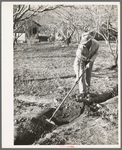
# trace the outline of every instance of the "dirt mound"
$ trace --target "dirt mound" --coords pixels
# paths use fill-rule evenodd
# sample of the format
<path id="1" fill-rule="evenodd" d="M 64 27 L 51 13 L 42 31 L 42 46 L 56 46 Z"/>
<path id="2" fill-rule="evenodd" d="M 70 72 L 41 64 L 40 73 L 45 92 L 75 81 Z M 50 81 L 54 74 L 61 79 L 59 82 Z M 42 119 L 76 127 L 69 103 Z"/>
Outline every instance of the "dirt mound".
<path id="1" fill-rule="evenodd" d="M 47 133 L 52 131 L 56 126 L 51 124 L 46 121 L 46 118 L 50 118 L 52 115 L 55 109 L 53 108 L 49 108 L 46 107 L 37 113 L 37 111 L 35 114 L 29 113 L 31 114 L 26 114 L 26 116 L 20 117 L 22 118 L 16 117 L 15 122 L 15 134 L 14 139 L 15 137 L 14 144 L 17 145 L 28 145 L 34 143 L 34 141 L 42 137 Z M 58 111 L 52 120 L 53 121 L 59 126 L 60 125 L 66 124 L 70 122 L 81 115 L 82 112 L 83 114 L 84 106 L 85 106 L 84 103 L 79 104 L 74 101 L 75 100 L 68 99 L 62 106 Z M 27 101 L 26 103 L 22 103 L 23 107 L 22 105 L 23 108 L 25 104 L 27 107 Z M 21 105 L 19 101 L 19 106 L 20 108 L 20 104 Z"/>
<path id="2" fill-rule="evenodd" d="M 77 118 L 83 113 L 85 108 L 87 108 L 87 111 L 90 112 L 89 115 L 98 116 L 108 116 L 104 113 L 107 113 L 107 111 L 103 109 L 103 112 L 100 108 L 98 111 L 94 112 L 91 108 L 91 106 L 83 102 L 76 102 L 76 95 L 72 95 L 63 103 L 61 107 L 57 112 L 52 120 L 53 121 L 54 121 L 56 125 L 53 125 L 47 122 L 46 119 L 51 117 L 54 112 L 56 108 L 51 108 L 51 106 L 43 106 L 37 103 L 31 102 L 26 102 L 15 99 L 14 104 L 16 107 L 14 113 L 16 114 L 15 121 L 14 144 L 17 145 L 27 145 L 32 144 L 37 140 L 40 138 L 42 138 L 48 133 L 52 132 L 58 126 L 59 126 L 70 123 Z M 117 86 L 110 91 L 111 92 L 101 94 L 99 95 L 95 94 L 91 94 L 91 99 L 93 102 L 94 103 L 99 103 L 103 102 L 117 94 L 118 92 Z M 107 110 L 111 109 L 112 111 L 113 103 L 111 106 L 109 102 L 109 107 L 111 107 Z M 59 103 L 63 100 L 58 99 L 60 100 L 57 100 L 57 103 Z M 103 108 L 107 108 L 105 106 L 105 104 Z M 104 104 L 101 104 L 101 108 L 102 106 Z M 112 118 L 112 117 L 113 116 L 109 117 Z M 24 114 L 23 112 L 24 109 Z"/>
<path id="3" fill-rule="evenodd" d="M 117 145 L 118 143 L 118 97 L 113 97 L 115 98 L 110 99 L 103 103 L 102 103 L 100 108 L 99 111 L 95 112 L 88 113 L 88 107 L 86 107 L 84 113 L 78 118 L 74 121 L 66 125 L 65 125 L 58 127 L 52 132 L 45 135 L 44 138 L 41 138 L 33 144 L 38 145 L 60 145 L 60 143 L 63 143 L 63 145 Z M 66 147 L 64 146 L 64 148 L 68 148 Z M 77 140 L 76 138 L 77 136 Z"/>
<path id="4" fill-rule="evenodd" d="M 69 123 L 78 117 L 83 113 L 85 107 L 85 103 L 84 102 L 80 103 L 78 103 L 74 100 L 72 99 L 68 99 L 61 107 L 57 112 L 55 116 L 54 115 L 54 119 L 52 119 L 58 126 Z"/>

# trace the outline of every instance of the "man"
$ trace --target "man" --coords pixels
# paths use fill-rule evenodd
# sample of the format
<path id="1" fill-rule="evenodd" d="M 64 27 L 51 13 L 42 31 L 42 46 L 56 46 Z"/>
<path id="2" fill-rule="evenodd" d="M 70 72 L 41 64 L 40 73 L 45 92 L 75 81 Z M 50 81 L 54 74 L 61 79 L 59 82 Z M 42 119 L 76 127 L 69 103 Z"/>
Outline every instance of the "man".
<path id="1" fill-rule="evenodd" d="M 89 91 L 90 84 L 91 78 L 91 73 L 94 61 L 98 54 L 97 52 L 98 52 L 99 45 L 98 41 L 97 41 L 94 39 L 93 38 L 89 33 L 90 32 L 87 32 L 83 33 L 81 41 L 76 52 L 76 57 L 74 63 L 74 69 L 76 76 L 76 81 L 77 81 L 79 77 L 83 72 L 86 66 L 87 66 L 86 75 L 86 77 L 83 75 L 79 81 L 79 90 L 80 94 L 79 96 L 83 98 L 90 94 Z M 88 91 L 86 93 L 86 86 L 88 87 Z"/>

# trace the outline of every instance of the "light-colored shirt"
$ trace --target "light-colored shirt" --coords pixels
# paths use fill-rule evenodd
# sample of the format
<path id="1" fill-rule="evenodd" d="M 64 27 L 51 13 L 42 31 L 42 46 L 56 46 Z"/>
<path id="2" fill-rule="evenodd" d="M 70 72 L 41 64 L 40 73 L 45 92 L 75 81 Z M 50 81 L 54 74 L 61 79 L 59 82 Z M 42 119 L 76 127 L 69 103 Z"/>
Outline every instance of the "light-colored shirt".
<path id="1" fill-rule="evenodd" d="M 91 59 L 89 60 L 93 62 L 96 58 L 98 54 L 99 42 L 94 39 L 92 39 L 92 41 L 89 51 L 86 46 L 81 44 L 79 45 L 77 50 L 76 53 L 76 57 L 74 63 L 74 68 L 76 75 L 78 75 L 80 64 L 80 62 L 81 64 L 83 60 L 81 59 L 85 56 L 87 58 Z"/>
<path id="2" fill-rule="evenodd" d="M 92 39 L 92 42 L 89 51 L 86 46 L 81 44 L 79 45 L 77 50 L 76 53 L 76 57 L 80 60 L 82 60 L 82 57 L 85 56 L 86 58 L 90 58 L 91 60 L 92 56 L 93 56 L 97 53 L 99 46 L 98 40 L 97 42 L 95 39 Z"/>

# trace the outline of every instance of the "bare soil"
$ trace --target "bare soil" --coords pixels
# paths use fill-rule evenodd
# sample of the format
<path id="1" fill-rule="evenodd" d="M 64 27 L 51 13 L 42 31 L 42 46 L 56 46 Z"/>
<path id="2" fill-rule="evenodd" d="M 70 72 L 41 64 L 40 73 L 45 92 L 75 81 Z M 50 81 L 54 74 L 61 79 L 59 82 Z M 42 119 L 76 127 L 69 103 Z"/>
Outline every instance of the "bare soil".
<path id="1" fill-rule="evenodd" d="M 31 48 L 25 44 L 16 46 L 14 52 L 14 130 L 14 144 L 17 145 L 83 145 L 118 145 L 118 83 L 118 72 L 117 68 L 113 70 L 108 69 L 114 64 L 113 59 L 109 52 L 107 45 L 103 42 L 100 43 L 99 55 L 95 62 L 92 75 L 91 88 L 91 98 L 95 104 L 100 104 L 97 111 L 94 112 L 89 106 L 83 103 L 76 102 L 76 96 L 78 93 L 78 85 L 76 87 L 64 103 L 53 119 L 56 125 L 52 125 L 46 121 L 46 118 L 50 118 L 56 108 L 60 103 L 74 84 L 75 76 L 73 68 L 73 64 L 75 57 L 75 53 L 78 45 L 71 45 L 68 47 L 62 47 L 58 46 L 53 43 L 38 43 L 31 46 Z"/>

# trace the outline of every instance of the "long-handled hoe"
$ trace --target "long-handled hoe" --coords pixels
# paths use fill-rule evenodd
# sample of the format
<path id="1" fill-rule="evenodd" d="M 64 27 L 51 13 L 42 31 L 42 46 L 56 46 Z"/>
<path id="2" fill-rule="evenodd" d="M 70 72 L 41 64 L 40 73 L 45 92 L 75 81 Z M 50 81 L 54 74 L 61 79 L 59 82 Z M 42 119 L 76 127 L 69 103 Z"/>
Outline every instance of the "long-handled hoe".
<path id="1" fill-rule="evenodd" d="M 69 95 L 73 90 L 78 83 L 80 79 L 84 74 L 86 70 L 87 69 L 88 69 L 87 65 L 86 68 L 85 67 L 84 72 L 80 75 L 78 79 L 70 90 L 64 98 L 60 104 L 54 112 L 50 119 L 46 119 L 46 121 L 54 125 L 56 124 L 52 121 L 52 119 L 55 115 L 56 113 L 64 102 L 67 98 Z"/>

